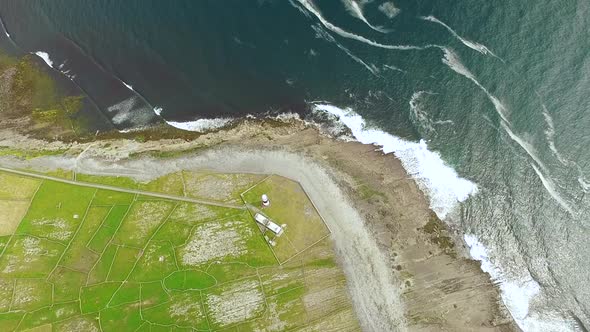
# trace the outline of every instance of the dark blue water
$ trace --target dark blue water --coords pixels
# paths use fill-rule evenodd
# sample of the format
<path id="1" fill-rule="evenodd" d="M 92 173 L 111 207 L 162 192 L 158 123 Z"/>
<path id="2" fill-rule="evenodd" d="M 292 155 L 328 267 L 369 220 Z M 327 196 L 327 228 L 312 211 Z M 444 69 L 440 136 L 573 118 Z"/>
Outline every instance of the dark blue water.
<path id="1" fill-rule="evenodd" d="M 527 331 L 573 329 L 575 325 L 590 327 L 590 248 L 588 243 L 590 207 L 590 114 L 590 4 L 587 0 L 529 2 L 466 0 L 449 3 L 437 1 L 330 1 L 280 0 L 174 1 L 138 0 L 116 1 L 28 1 L 0 0 L 0 15 L 11 38 L 1 37 L 0 47 L 11 52 L 47 52 L 57 73 L 63 72 L 72 89 L 79 89 L 91 100 L 88 104 L 100 126 L 124 129 L 157 122 L 293 112 L 310 117 L 311 101 L 324 101 L 342 108 L 349 107 L 374 127 L 409 141 L 426 140 L 429 150 L 439 152 L 446 164 L 478 187 L 478 192 L 454 208 L 446 220 L 456 227 L 487 248 L 484 265 L 503 286 L 504 300 L 519 323 Z M 161 117 L 157 116 L 153 108 L 162 108 Z M 434 197 L 433 191 L 425 186 L 425 191 Z"/>

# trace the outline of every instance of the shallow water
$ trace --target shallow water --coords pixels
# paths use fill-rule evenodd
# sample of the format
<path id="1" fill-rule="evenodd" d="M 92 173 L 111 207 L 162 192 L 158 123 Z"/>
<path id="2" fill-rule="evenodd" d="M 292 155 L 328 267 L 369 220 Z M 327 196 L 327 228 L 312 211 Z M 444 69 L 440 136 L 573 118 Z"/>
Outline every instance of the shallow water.
<path id="1" fill-rule="evenodd" d="M 586 147 L 590 145 L 590 100 L 587 94 L 590 88 L 590 4 L 584 0 L 535 3 L 500 1 L 463 1 L 450 4 L 436 1 L 320 1 L 302 0 L 278 1 L 176 1 L 172 3 L 150 0 L 88 2 L 7 0 L 0 2 L 0 16 L 8 34 L 1 34 L 0 47 L 16 52 L 45 52 L 55 69 L 64 73 L 96 103 L 96 112 L 104 113 L 119 130 L 163 120 L 176 123 L 207 118 L 233 118 L 250 114 L 260 115 L 293 112 L 314 118 L 312 101 L 335 105 L 330 114 L 338 113 L 360 141 L 383 145 L 386 152 L 395 152 L 431 199 L 435 212 L 466 234 L 473 256 L 486 262 L 482 265 L 502 284 L 503 298 L 521 327 L 528 331 L 573 329 L 575 324 L 590 327 L 590 247 L 588 243 L 590 212 L 590 155 Z M 200 122 L 183 127 L 203 129 L 220 121 Z"/>

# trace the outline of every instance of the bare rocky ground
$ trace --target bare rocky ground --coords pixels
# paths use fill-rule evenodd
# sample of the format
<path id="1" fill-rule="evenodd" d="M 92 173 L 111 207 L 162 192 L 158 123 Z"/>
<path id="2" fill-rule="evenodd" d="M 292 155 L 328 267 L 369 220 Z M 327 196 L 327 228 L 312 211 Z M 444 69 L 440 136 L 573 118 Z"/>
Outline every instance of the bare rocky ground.
<path id="1" fill-rule="evenodd" d="M 61 156 L 46 156 L 28 160 L 21 160 L 8 156 L 0 157 L 0 165 L 7 167 L 28 168 L 45 171 L 61 168 L 92 174 L 131 176 L 140 180 L 147 180 L 182 169 L 195 170 L 207 169 L 224 172 L 274 173 L 299 181 L 319 209 L 332 231 L 332 238 L 339 261 L 347 276 L 347 286 L 363 329 L 369 331 L 509 331 L 518 330 L 500 300 L 498 289 L 480 269 L 478 263 L 465 257 L 462 242 L 455 246 L 445 225 L 432 216 L 427 200 L 393 155 L 384 155 L 371 146 L 337 140 L 321 135 L 318 130 L 296 120 L 284 126 L 266 122 L 246 121 L 230 129 L 207 134 L 191 140 L 171 139 L 144 142 L 116 139 L 81 144 L 37 141 L 8 130 L 0 131 L 0 146 L 17 149 L 69 150 Z M 158 158 L 164 152 L 175 155 L 168 159 Z"/>

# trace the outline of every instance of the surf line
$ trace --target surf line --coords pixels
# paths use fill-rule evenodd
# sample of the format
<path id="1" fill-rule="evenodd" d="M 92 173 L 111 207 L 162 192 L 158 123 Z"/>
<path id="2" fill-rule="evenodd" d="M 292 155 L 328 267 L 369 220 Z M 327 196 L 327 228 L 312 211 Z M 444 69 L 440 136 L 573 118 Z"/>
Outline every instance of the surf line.
<path id="1" fill-rule="evenodd" d="M 39 57 L 53 70 L 63 75 L 71 81 L 86 97 L 93 105 L 97 109 L 99 114 L 103 117 L 103 119 L 110 123 L 113 128 L 118 128 L 113 122 L 104 112 L 97 103 L 86 90 L 75 81 L 75 76 L 73 75 L 69 76 L 63 71 L 53 66 L 53 62 L 47 52 L 38 51 L 36 52 L 28 52 L 31 54 L 35 55 Z"/>
<path id="2" fill-rule="evenodd" d="M 111 76 L 117 80 L 129 90 L 138 97 L 149 107 L 150 107 L 159 118 L 165 121 L 160 114 L 162 112 L 157 112 L 158 107 L 154 107 L 142 94 L 134 89 L 133 86 L 127 83 L 115 74 L 111 72 L 106 70 L 102 65 L 91 56 L 85 52 L 83 48 L 74 41 L 68 38 L 64 38 L 67 40 L 81 53 L 86 57 L 103 72 Z"/>
<path id="3" fill-rule="evenodd" d="M 429 16 L 420 16 L 419 18 L 423 20 L 435 23 L 440 25 L 447 29 L 450 33 L 462 43 L 466 46 L 482 54 L 486 55 L 490 55 L 504 62 L 504 60 L 495 54 L 487 47 L 479 43 L 468 40 L 462 37 L 455 31 L 449 26 L 435 17 L 431 15 Z"/>
<path id="4" fill-rule="evenodd" d="M 320 22 L 325 27 L 335 33 L 345 38 L 356 40 L 371 46 L 385 49 L 396 50 L 424 50 L 430 48 L 442 48 L 442 46 L 429 44 L 429 45 L 420 46 L 410 45 L 396 45 L 382 44 L 359 35 L 347 31 L 333 24 L 324 18 L 321 13 L 316 7 L 311 0 L 297 0 L 300 6 L 302 6 L 308 12 L 314 15 Z M 290 3 L 296 8 L 303 12 L 303 11 L 294 1 L 296 0 L 290 0 Z"/>

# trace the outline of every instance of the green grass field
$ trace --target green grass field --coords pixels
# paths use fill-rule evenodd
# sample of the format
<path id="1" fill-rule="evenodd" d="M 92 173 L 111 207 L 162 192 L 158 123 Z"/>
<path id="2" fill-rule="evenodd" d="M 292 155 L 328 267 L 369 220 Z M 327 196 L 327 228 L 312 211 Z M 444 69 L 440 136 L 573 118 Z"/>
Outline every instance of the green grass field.
<path id="1" fill-rule="evenodd" d="M 267 242 L 247 208 L 227 208 L 106 190 L 0 172 L 0 208 L 7 209 L 2 203 L 19 203 L 20 208 L 10 210 L 10 218 L 0 223 L 0 331 L 272 331 L 299 330 L 314 331 L 359 329 L 346 288 L 344 275 L 336 263 L 327 228 L 296 182 L 273 176 L 260 183 L 264 176 L 244 174 L 175 173 L 144 184 L 125 178 L 76 175 L 77 179 L 154 192 L 163 192 L 181 197 L 190 196 L 234 203 L 240 202 L 240 193 L 258 183 L 247 198 L 253 203 L 258 191 L 265 191 L 274 198 L 272 208 L 265 211 L 274 218 L 284 220 L 289 225 L 285 233 L 292 249 L 285 258 L 290 260 L 281 265 Z M 304 234 L 309 227 L 315 227 L 313 236 Z M 291 199 L 281 201 L 282 194 Z"/>
<path id="2" fill-rule="evenodd" d="M 276 244 L 271 246 L 279 262 L 283 263 L 299 254 L 329 235 L 330 231 L 299 183 L 276 175 L 271 175 L 242 194 L 243 201 L 248 207 L 251 214 L 262 213 L 279 225 L 284 225 L 284 234 L 272 241 Z M 261 201 L 262 194 L 267 194 L 271 202 L 270 206 L 262 208 Z M 271 232 L 262 230 L 270 239 L 274 236 Z"/>

